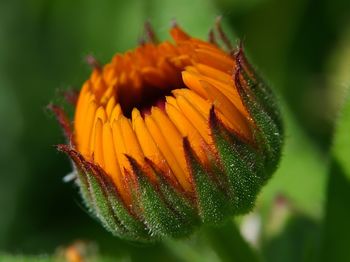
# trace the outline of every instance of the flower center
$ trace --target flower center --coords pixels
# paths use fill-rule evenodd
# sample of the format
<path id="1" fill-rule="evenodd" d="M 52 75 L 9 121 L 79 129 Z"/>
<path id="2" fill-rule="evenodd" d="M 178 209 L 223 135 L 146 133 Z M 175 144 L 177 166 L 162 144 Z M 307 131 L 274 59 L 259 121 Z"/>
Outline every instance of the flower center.
<path id="1" fill-rule="evenodd" d="M 111 97 L 114 97 L 116 103 L 120 104 L 123 115 L 130 119 L 132 110 L 136 108 L 140 111 L 142 115 L 148 114 L 153 105 L 163 109 L 166 100 L 166 96 L 172 96 L 171 90 L 178 89 L 187 88 L 182 79 L 182 72 L 186 66 L 192 65 L 188 55 L 181 55 L 181 50 L 176 46 L 168 42 L 164 42 L 158 45 L 152 44 L 146 44 L 124 54 L 115 56 L 114 59 L 101 70 L 96 70 L 91 78 L 91 83 L 94 89 L 95 98 L 100 105 L 106 106 Z"/>
<path id="2" fill-rule="evenodd" d="M 143 116 L 150 113 L 151 108 L 155 106 L 163 110 L 166 102 L 166 96 L 172 96 L 172 90 L 177 89 L 187 88 L 183 82 L 181 73 L 183 68 L 175 66 L 172 62 L 172 57 L 169 56 L 165 57 L 160 57 L 158 61 L 152 61 L 151 64 L 141 68 L 136 64 L 133 65 L 134 69 L 129 73 L 125 73 L 125 80 L 121 79 L 116 85 L 116 89 L 115 89 L 117 100 L 121 107 L 124 116 L 131 118 L 131 113 L 134 108 L 137 108 Z M 144 55 L 146 60 L 149 54 L 146 52 Z M 123 72 L 120 77 L 120 79 L 124 77 Z"/>
<path id="3" fill-rule="evenodd" d="M 166 100 L 165 97 L 168 96 L 172 96 L 171 92 L 172 88 L 168 88 L 164 90 L 160 90 L 155 87 L 149 86 L 145 86 L 144 85 L 142 94 L 143 93 L 141 101 L 128 101 L 127 97 L 125 97 L 126 99 L 121 98 L 120 103 L 122 111 L 124 116 L 131 118 L 131 113 L 133 109 L 133 108 L 137 108 L 140 112 L 142 116 L 149 114 L 152 107 L 155 106 L 163 110 L 164 110 Z"/>

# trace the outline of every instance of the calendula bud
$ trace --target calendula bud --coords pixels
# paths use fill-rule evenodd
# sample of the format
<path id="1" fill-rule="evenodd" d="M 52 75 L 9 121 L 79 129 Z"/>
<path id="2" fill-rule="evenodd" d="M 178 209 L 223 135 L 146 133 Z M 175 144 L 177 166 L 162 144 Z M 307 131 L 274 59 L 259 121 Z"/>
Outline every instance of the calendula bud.
<path id="1" fill-rule="evenodd" d="M 66 152 L 73 162 L 82 197 L 89 210 L 110 232 L 125 239 L 145 241 L 167 237 L 179 237 L 187 235 L 202 223 L 217 224 L 230 216 L 245 213 L 253 207 L 257 194 L 276 168 L 280 157 L 283 138 L 281 120 L 275 100 L 270 90 L 257 76 L 248 63 L 241 47 L 228 54 L 217 45 L 212 31 L 210 43 L 191 37 L 175 25 L 170 32 L 175 42 L 144 43 L 135 50 L 116 55 L 109 64 L 102 67 L 92 57 L 88 58 L 94 69 L 92 75 L 83 85 L 77 102 L 72 133 L 61 109 L 53 107 L 69 138 L 70 144 L 58 146 L 59 150 Z M 152 31 L 148 35 L 154 36 Z M 219 35 L 223 34 L 220 28 Z"/>

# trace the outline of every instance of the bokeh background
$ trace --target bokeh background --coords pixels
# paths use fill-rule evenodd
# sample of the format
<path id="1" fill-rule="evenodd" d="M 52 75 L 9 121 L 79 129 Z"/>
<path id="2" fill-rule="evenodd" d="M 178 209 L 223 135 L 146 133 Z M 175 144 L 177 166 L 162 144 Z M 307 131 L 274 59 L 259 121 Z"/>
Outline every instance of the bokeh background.
<path id="1" fill-rule="evenodd" d="M 350 192 L 349 179 L 332 181 L 329 170 L 338 170 L 330 154 L 335 121 L 350 84 L 350 1 L 341 0 L 151 0 L 83 0 L 0 0 L 0 255 L 0 261 L 14 261 L 18 255 L 36 256 L 42 254 L 52 255 L 77 240 L 91 241 L 101 257 L 118 258 L 123 261 L 242 261 L 229 254 L 223 255 L 200 232 L 188 239 L 179 241 L 171 240 L 149 246 L 128 243 L 111 236 L 87 214 L 81 203 L 76 187 L 71 183 L 63 183 L 62 179 L 72 168 L 65 156 L 55 150 L 54 145 L 65 141 L 53 116 L 45 107 L 50 102 L 61 102 L 62 91 L 72 88 L 79 89 L 91 70 L 84 62 L 86 54 L 93 54 L 104 64 L 116 53 L 135 47 L 142 33 L 144 21 L 149 20 L 153 25 L 160 39 L 167 39 L 171 20 L 175 18 L 185 30 L 196 37 L 205 38 L 218 15 L 222 15 L 224 28 L 235 42 L 242 38 L 249 57 L 279 97 L 286 125 L 286 141 L 284 155 L 278 171 L 260 194 L 255 212 L 237 219 L 245 238 L 250 239 L 244 228 L 258 228 L 250 244 L 259 257 L 266 261 L 349 261 L 350 251 L 345 249 L 350 245 L 349 212 Z M 235 249 L 235 243 L 222 243 Z"/>

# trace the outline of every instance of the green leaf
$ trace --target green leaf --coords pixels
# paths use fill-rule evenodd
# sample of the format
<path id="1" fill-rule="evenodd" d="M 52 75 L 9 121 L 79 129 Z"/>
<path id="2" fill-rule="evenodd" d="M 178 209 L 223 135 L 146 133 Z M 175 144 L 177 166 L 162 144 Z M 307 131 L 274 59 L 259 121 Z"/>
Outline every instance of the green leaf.
<path id="1" fill-rule="evenodd" d="M 324 194 L 326 186 L 326 182 L 328 162 L 326 158 L 320 153 L 318 149 L 309 137 L 305 133 L 285 104 L 282 104 L 283 114 L 285 122 L 286 137 L 281 160 L 279 167 L 273 177 L 262 191 L 260 202 L 264 212 L 267 213 L 276 196 L 282 193 L 293 205 L 306 214 L 318 219 L 321 217 L 324 203 Z"/>
<path id="2" fill-rule="evenodd" d="M 334 158 L 342 168 L 346 177 L 350 180 L 350 96 L 348 96 L 345 104 L 337 123 L 335 136 L 334 138 L 332 152 Z"/>
<path id="3" fill-rule="evenodd" d="M 332 160 L 329 175 L 325 220 L 322 248 L 323 256 L 322 255 L 323 261 L 350 261 L 350 251 L 349 247 L 350 239 L 350 211 L 349 207 L 350 197 L 350 164 L 349 160 L 350 146 L 350 138 L 349 133 L 350 129 L 350 97 L 348 96 L 344 107 L 338 120 L 338 124 L 336 129 L 332 151 Z"/>
<path id="4" fill-rule="evenodd" d="M 302 214 L 290 210 L 290 212 L 283 226 L 283 230 L 279 231 L 276 235 L 272 235 L 269 239 L 264 238 L 262 245 L 262 251 L 265 261 L 272 262 L 279 262 L 283 256 L 283 262 L 305 261 L 303 262 L 319 261 L 319 249 L 320 229 L 320 225 L 311 218 Z M 282 211 L 275 207 L 275 210 L 271 210 L 276 213 Z M 276 219 L 272 222 L 278 223 Z"/>
<path id="5" fill-rule="evenodd" d="M 50 256 L 46 255 L 30 256 L 32 255 L 14 255 L 4 254 L 0 254 L 0 261 L 13 262 L 51 262 L 56 261 L 60 262 L 60 260 L 57 260 Z"/>

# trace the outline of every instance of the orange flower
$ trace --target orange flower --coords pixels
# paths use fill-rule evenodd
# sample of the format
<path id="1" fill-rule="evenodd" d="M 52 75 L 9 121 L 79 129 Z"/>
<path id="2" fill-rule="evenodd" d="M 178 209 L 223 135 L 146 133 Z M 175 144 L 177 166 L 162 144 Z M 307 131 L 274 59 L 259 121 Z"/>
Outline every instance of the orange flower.
<path id="1" fill-rule="evenodd" d="M 160 44 L 148 43 L 122 55 L 117 54 L 110 63 L 101 68 L 95 68 L 90 78 L 85 83 L 80 93 L 77 105 L 74 124 L 77 147 L 84 157 L 102 167 L 112 179 L 126 201 L 129 193 L 125 189 L 125 170 L 131 171 L 131 167 L 125 155 L 132 157 L 143 167 L 145 157 L 152 161 L 170 179 L 188 193 L 193 194 L 192 181 L 182 145 L 183 138 L 187 137 L 196 154 L 203 163 L 207 165 L 206 149 L 215 151 L 209 128 L 209 113 L 211 106 L 215 104 L 218 114 L 226 126 L 247 140 L 252 140 L 249 125 L 250 117 L 243 105 L 232 78 L 235 62 L 231 56 L 212 44 L 190 37 L 175 25 L 170 32 L 176 44 L 165 42 Z"/>
<path id="2" fill-rule="evenodd" d="M 90 57 L 90 62 L 94 67 L 91 77 L 85 82 L 80 92 L 75 111 L 72 147 L 61 146 L 61 149 L 67 152 L 76 164 L 83 196 L 89 206 L 112 233 L 115 226 L 107 216 L 111 200 L 109 194 L 113 194 L 118 200 L 118 207 L 123 206 L 126 210 L 113 211 L 117 217 L 123 212 L 155 234 L 162 235 L 174 235 L 180 222 L 157 232 L 166 216 L 173 213 L 181 216 L 175 221 L 183 221 L 192 217 L 195 225 L 199 219 L 205 222 L 209 216 L 213 216 L 210 221 L 222 220 L 209 212 L 232 214 L 243 211 L 242 205 L 251 206 L 258 190 L 263 183 L 265 174 L 256 175 L 255 165 L 271 166 L 268 177 L 277 164 L 281 142 L 281 128 L 278 112 L 270 101 L 270 93 L 257 79 L 244 57 L 240 47 L 235 56 L 222 50 L 217 44 L 203 41 L 190 36 L 175 25 L 170 32 L 174 42 L 144 43 L 135 49 L 124 54 L 117 54 L 111 62 L 102 67 Z M 190 214 L 171 206 L 168 201 L 163 202 L 170 194 L 175 194 L 183 205 L 191 210 Z M 149 196 L 156 205 L 165 205 L 163 214 L 153 214 L 161 211 L 145 200 Z M 232 207 L 229 212 L 214 210 L 222 208 L 220 203 L 227 201 Z M 238 171 L 233 169 L 242 168 L 252 182 L 245 181 L 246 177 L 239 178 Z M 269 153 L 274 162 L 266 163 L 265 154 Z M 106 195 L 104 204 L 97 200 L 100 194 Z M 219 202 L 207 208 L 203 201 Z M 271 132 L 279 134 L 276 139 L 268 137 Z M 159 218 L 158 225 L 151 223 L 155 216 Z M 270 143 L 277 145 L 275 149 L 270 150 Z M 167 193 L 161 193 L 165 184 Z M 133 233 L 131 239 L 141 234 Z M 219 34 L 223 36 L 222 30 L 218 27 Z M 258 92 L 253 88 L 260 85 Z M 267 131 L 264 124 L 270 125 Z M 117 230 L 117 235 L 124 235 Z M 212 201 L 208 197 L 217 198 Z M 224 197 L 231 198 L 231 202 Z M 245 187 L 250 188 L 248 193 Z"/>

